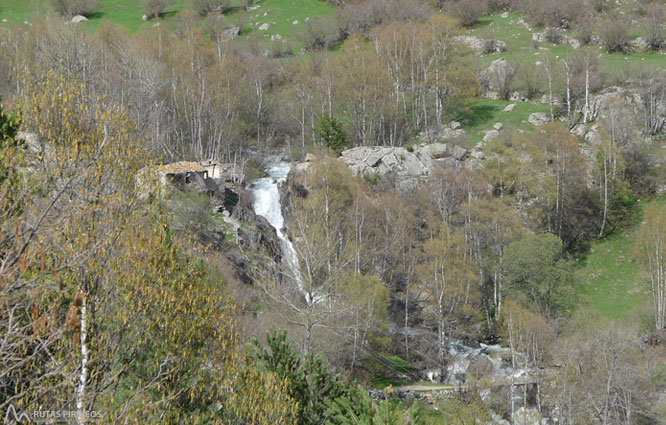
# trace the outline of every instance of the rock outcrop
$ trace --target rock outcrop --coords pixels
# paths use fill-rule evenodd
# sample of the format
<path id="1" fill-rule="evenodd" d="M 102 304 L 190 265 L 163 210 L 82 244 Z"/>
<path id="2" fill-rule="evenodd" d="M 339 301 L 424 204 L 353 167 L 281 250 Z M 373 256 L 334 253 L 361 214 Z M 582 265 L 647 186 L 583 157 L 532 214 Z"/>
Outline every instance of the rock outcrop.
<path id="1" fill-rule="evenodd" d="M 551 28 L 544 32 L 536 33 L 532 33 L 532 40 L 538 42 L 552 42 L 556 44 L 569 44 L 573 49 L 577 49 L 581 47 L 581 42 L 577 39 L 569 36 L 561 30 Z"/>
<path id="2" fill-rule="evenodd" d="M 495 39 L 484 39 L 472 36 L 456 36 L 455 39 L 465 44 L 473 50 L 479 53 L 499 53 L 503 52 L 507 50 L 507 44 L 503 41 Z"/>
<path id="3" fill-rule="evenodd" d="M 481 71 L 479 75 L 479 80 L 485 92 L 496 92 L 505 88 L 506 82 L 510 80 L 509 76 L 515 73 L 515 66 L 503 58 L 499 58 L 491 63 L 488 67 Z"/>
<path id="4" fill-rule="evenodd" d="M 482 151 L 483 147 L 482 143 L 469 150 L 455 144 L 437 143 L 416 145 L 413 149 L 409 150 L 403 147 L 386 147 L 382 146 L 368 147 L 358 147 L 346 150 L 342 152 L 340 159 L 348 165 L 354 174 L 360 175 L 370 178 L 388 176 L 394 177 L 395 185 L 398 190 L 408 191 L 413 189 L 436 168 L 445 168 L 459 170 L 466 168 L 477 168 L 483 157 Z M 301 172 L 306 171 L 310 163 L 298 164 L 295 169 Z"/>

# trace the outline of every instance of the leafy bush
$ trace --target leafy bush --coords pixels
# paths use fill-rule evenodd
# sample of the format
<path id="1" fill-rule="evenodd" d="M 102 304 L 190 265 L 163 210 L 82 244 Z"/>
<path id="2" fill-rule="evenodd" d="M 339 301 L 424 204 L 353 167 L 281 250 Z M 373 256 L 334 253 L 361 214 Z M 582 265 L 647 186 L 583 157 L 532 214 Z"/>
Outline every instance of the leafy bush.
<path id="1" fill-rule="evenodd" d="M 477 23 L 480 17 L 486 15 L 489 11 L 488 4 L 483 0 L 464 0 L 458 1 L 449 4 L 446 8 L 450 14 L 460 22 L 463 26 L 468 27 Z"/>
<path id="2" fill-rule="evenodd" d="M 89 16 L 99 8 L 98 0 L 50 0 L 51 5 L 57 13 L 64 17 L 72 17 L 78 15 Z"/>
<path id="3" fill-rule="evenodd" d="M 230 0 L 190 0 L 191 7 L 202 15 L 204 16 L 208 15 L 212 13 L 223 13 L 227 12 L 230 8 Z"/>
<path id="4" fill-rule="evenodd" d="M 544 34 L 547 41 L 554 44 L 559 44 L 562 42 L 563 38 L 562 34 L 555 28 L 550 27 L 546 29 L 545 34 Z"/>
<path id="5" fill-rule="evenodd" d="M 611 3 L 607 0 L 589 0 L 589 4 L 592 9 L 596 12 L 598 13 L 602 13 L 606 11 L 610 8 Z"/>
<path id="6" fill-rule="evenodd" d="M 592 42 L 594 34 L 593 30 L 593 26 L 588 23 L 577 26 L 576 34 L 579 41 L 584 45 L 588 45 Z"/>
<path id="7" fill-rule="evenodd" d="M 303 23 L 303 29 L 296 36 L 304 43 L 307 50 L 311 50 L 327 48 L 332 43 L 337 40 L 337 30 L 330 20 L 323 18 L 309 20 Z"/>
<path id="8" fill-rule="evenodd" d="M 0 103 L 0 143 L 2 143 L 6 140 L 14 139 L 17 133 L 20 126 L 20 123 L 17 112 L 15 111 L 9 114 L 4 111 Z M 0 96 L 0 102 L 2 99 Z"/>
<path id="9" fill-rule="evenodd" d="M 662 25 L 666 19 L 666 12 L 664 7 L 658 3 L 654 3 L 647 11 L 646 34 L 650 48 L 654 50 L 660 49 L 664 44 L 664 30 Z"/>
<path id="10" fill-rule="evenodd" d="M 581 3 L 577 0 L 518 0 L 518 7 L 525 11 L 532 22 L 536 26 L 547 26 L 568 28 L 581 17 Z"/>
<path id="11" fill-rule="evenodd" d="M 629 40 L 629 26 L 625 19 L 623 19 L 618 16 L 612 16 L 603 20 L 600 27 L 600 36 L 609 53 L 623 51 L 627 48 Z"/>
<path id="12" fill-rule="evenodd" d="M 523 64 L 517 64 L 517 76 L 528 99 L 532 99 L 537 96 L 539 92 L 539 88 L 543 82 L 543 69 L 538 69 L 537 65 L 531 64 L 527 65 Z"/>
<path id="13" fill-rule="evenodd" d="M 485 38 L 482 40 L 483 44 L 483 52 L 486 54 L 491 54 L 497 52 L 500 47 L 500 45 L 497 39 L 493 37 L 489 38 Z"/>
<path id="14" fill-rule="evenodd" d="M 433 10 L 425 0 L 414 0 L 410 1 L 398 0 L 368 0 L 355 3 L 349 3 L 338 9 L 336 16 L 340 33 L 344 38 L 355 31 L 364 30 L 383 23 L 393 21 L 419 21 L 424 22 L 432 15 Z"/>
<path id="15" fill-rule="evenodd" d="M 509 0 L 487 0 L 488 7 L 490 13 L 494 13 L 508 9 L 510 7 L 510 3 Z"/>

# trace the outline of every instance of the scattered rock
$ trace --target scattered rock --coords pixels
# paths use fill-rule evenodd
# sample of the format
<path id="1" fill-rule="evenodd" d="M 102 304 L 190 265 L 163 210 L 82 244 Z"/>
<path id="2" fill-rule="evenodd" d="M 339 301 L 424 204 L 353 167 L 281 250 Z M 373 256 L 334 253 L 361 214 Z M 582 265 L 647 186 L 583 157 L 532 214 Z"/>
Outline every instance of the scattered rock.
<path id="1" fill-rule="evenodd" d="M 371 399 L 376 401 L 383 400 L 390 400 L 407 401 L 416 399 L 420 399 L 424 400 L 428 398 L 426 394 L 418 391 L 407 389 L 393 388 L 395 389 L 373 390 L 368 390 L 368 393 Z"/>
<path id="2" fill-rule="evenodd" d="M 19 131 L 16 136 L 18 140 L 22 140 L 30 151 L 34 153 L 39 153 L 44 151 L 45 147 L 41 142 L 39 138 L 36 134 L 32 133 L 25 132 Z"/>
<path id="3" fill-rule="evenodd" d="M 581 42 L 574 38 L 569 36 L 565 33 L 558 29 L 554 29 L 550 28 L 543 32 L 532 33 L 532 41 L 539 42 L 551 42 L 557 44 L 569 44 L 573 49 L 577 49 L 581 47 Z"/>
<path id="4" fill-rule="evenodd" d="M 484 39 L 473 36 L 456 36 L 455 39 L 464 43 L 469 47 L 474 50 L 480 53 L 498 53 L 503 52 L 507 50 L 507 45 L 504 41 L 495 39 Z"/>
<path id="5" fill-rule="evenodd" d="M 291 23 L 294 25 L 298 25 L 299 23 L 299 21 L 297 20 L 295 20 Z"/>
<path id="6" fill-rule="evenodd" d="M 546 123 L 550 121 L 548 114 L 541 112 L 536 112 L 538 113 L 533 113 L 529 115 L 528 120 L 529 123 L 533 125 L 538 126 Z"/>
<path id="7" fill-rule="evenodd" d="M 650 44 L 646 37 L 637 37 L 629 42 L 629 44 L 632 48 L 640 50 L 644 50 L 649 48 Z"/>
<path id="8" fill-rule="evenodd" d="M 480 161 L 485 159 L 485 155 L 483 152 L 479 151 L 471 151 L 470 154 L 471 157 L 475 159 Z"/>
<path id="9" fill-rule="evenodd" d="M 513 103 L 506 106 L 503 110 L 503 112 L 511 112 L 515 109 L 516 105 L 517 104 Z"/>
<path id="10" fill-rule="evenodd" d="M 559 99 L 558 98 L 554 96 L 551 99 L 550 96 L 548 94 L 544 94 L 541 98 L 541 100 L 540 100 L 542 104 L 547 104 L 551 103 L 554 105 L 559 105 L 560 103 Z"/>
<path id="11" fill-rule="evenodd" d="M 513 102 L 527 102 L 529 99 L 518 91 L 514 91 L 516 92 L 512 92 L 509 96 L 509 100 Z"/>
<path id="12" fill-rule="evenodd" d="M 277 34 L 273 34 L 275 35 L 271 35 L 271 40 L 274 41 L 278 41 L 282 39 L 281 35 Z"/>
<path id="13" fill-rule="evenodd" d="M 456 121 L 452 121 L 448 123 L 448 127 L 452 130 L 458 130 L 462 129 L 462 125 L 458 122 Z"/>
<path id="14" fill-rule="evenodd" d="M 463 161 L 467 157 L 468 151 L 465 149 L 459 146 L 454 146 L 452 149 L 452 155 L 455 159 L 459 161 Z"/>
<path id="15" fill-rule="evenodd" d="M 259 25 L 259 30 L 265 31 L 270 29 L 270 25 L 267 23 L 265 23 L 260 26 Z"/>
<path id="16" fill-rule="evenodd" d="M 585 134 L 584 138 L 586 142 L 590 144 L 596 141 L 600 140 L 600 135 L 599 131 L 595 128 L 593 128 Z"/>
<path id="17" fill-rule="evenodd" d="M 86 16 L 79 15 L 75 15 L 77 16 L 72 17 L 71 22 L 74 23 L 80 23 L 88 21 L 88 18 L 84 17 Z"/>
<path id="18" fill-rule="evenodd" d="M 546 34 L 545 32 L 542 32 L 538 33 L 533 33 L 532 36 L 532 41 L 541 42 L 546 42 Z"/>
<path id="19" fill-rule="evenodd" d="M 586 134 L 587 130 L 586 126 L 584 124 L 580 123 L 574 126 L 574 127 L 570 129 L 570 132 L 582 138 L 584 138 Z"/>
<path id="20" fill-rule="evenodd" d="M 506 19 L 507 18 L 509 17 L 509 12 L 505 12 L 501 14 L 501 17 Z"/>
<path id="21" fill-rule="evenodd" d="M 493 127 L 495 130 L 500 131 L 503 129 L 503 124 L 499 122 L 493 125 Z"/>
<path id="22" fill-rule="evenodd" d="M 141 19 L 143 20 L 141 21 L 147 21 L 149 18 L 149 16 L 145 14 L 144 14 Z"/>
<path id="23" fill-rule="evenodd" d="M 440 159 L 451 156 L 451 153 L 449 149 L 449 145 L 442 143 L 434 143 L 426 146 L 422 150 L 429 155 L 433 159 Z"/>
<path id="24" fill-rule="evenodd" d="M 241 28 L 238 26 L 234 26 L 226 28 L 222 31 L 222 39 L 225 40 L 230 40 L 234 39 L 238 36 L 239 36 L 241 32 Z"/>
<path id="25" fill-rule="evenodd" d="M 451 139 L 454 139 L 461 136 L 465 133 L 460 123 L 453 121 L 446 126 L 438 130 L 433 130 L 421 132 L 419 135 L 419 138 L 428 142 L 433 142 Z"/>
<path id="26" fill-rule="evenodd" d="M 258 5 L 254 5 L 256 6 L 246 6 L 245 9 L 247 11 L 253 11 L 258 9 L 262 6 Z"/>
<path id="27" fill-rule="evenodd" d="M 486 132 L 483 138 L 483 139 L 484 142 L 488 142 L 493 140 L 499 137 L 500 134 L 499 131 L 495 130 L 490 130 Z"/>

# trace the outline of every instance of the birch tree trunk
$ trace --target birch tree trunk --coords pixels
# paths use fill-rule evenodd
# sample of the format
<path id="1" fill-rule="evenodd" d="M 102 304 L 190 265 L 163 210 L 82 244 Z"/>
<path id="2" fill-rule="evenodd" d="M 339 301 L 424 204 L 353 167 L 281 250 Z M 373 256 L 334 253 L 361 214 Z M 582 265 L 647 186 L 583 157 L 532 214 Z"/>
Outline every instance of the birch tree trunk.
<path id="1" fill-rule="evenodd" d="M 87 298 L 84 294 L 82 297 L 80 312 L 81 316 L 80 323 L 80 333 L 81 359 L 81 369 L 79 377 L 79 384 L 76 397 L 77 420 L 77 424 L 82 425 L 86 424 L 85 398 L 86 394 L 86 387 L 88 379 L 88 369 L 89 353 L 87 337 L 88 335 L 88 313 Z"/>

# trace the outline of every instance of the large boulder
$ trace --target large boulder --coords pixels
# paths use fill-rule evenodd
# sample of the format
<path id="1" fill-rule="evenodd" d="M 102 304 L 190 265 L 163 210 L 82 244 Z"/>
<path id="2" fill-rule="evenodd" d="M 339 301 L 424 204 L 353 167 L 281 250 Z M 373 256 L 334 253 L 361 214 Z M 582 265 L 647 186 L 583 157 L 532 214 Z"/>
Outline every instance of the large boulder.
<path id="1" fill-rule="evenodd" d="M 494 61 L 485 69 L 481 71 L 479 79 L 485 91 L 497 91 L 503 88 L 501 84 L 507 80 L 509 75 L 515 72 L 515 67 L 504 58 L 501 58 Z"/>
<path id="2" fill-rule="evenodd" d="M 462 126 L 459 122 L 455 121 L 452 121 L 448 123 L 448 128 L 455 131 L 458 130 L 462 130 Z"/>
<path id="3" fill-rule="evenodd" d="M 225 28 L 222 32 L 222 39 L 225 40 L 232 40 L 239 36 L 241 32 L 241 28 L 238 26 L 230 26 L 232 27 Z"/>
<path id="4" fill-rule="evenodd" d="M 86 16 L 79 15 L 75 15 L 77 16 L 72 17 L 71 22 L 74 23 L 80 23 L 88 21 L 88 18 L 84 17 Z"/>
<path id="5" fill-rule="evenodd" d="M 435 159 L 439 159 L 451 156 L 451 152 L 448 145 L 443 143 L 432 143 L 434 144 L 427 145 L 423 148 L 423 152 L 430 156 L 430 158 Z"/>
<path id="6" fill-rule="evenodd" d="M 537 126 L 550 122 L 550 118 L 547 113 L 540 112 L 536 112 L 538 113 L 533 113 L 529 115 L 528 120 L 529 123 L 533 125 Z"/>
<path id="7" fill-rule="evenodd" d="M 503 109 L 503 112 L 511 112 L 515 109 L 516 105 L 517 104 L 513 103 L 508 105 Z"/>

